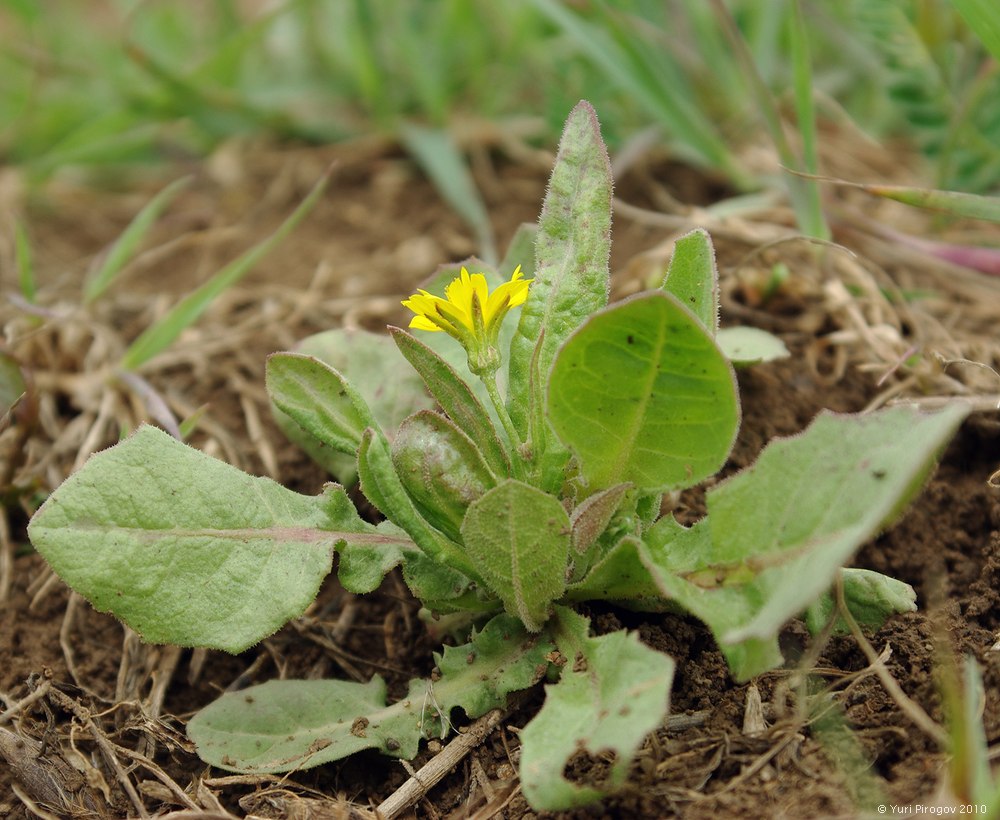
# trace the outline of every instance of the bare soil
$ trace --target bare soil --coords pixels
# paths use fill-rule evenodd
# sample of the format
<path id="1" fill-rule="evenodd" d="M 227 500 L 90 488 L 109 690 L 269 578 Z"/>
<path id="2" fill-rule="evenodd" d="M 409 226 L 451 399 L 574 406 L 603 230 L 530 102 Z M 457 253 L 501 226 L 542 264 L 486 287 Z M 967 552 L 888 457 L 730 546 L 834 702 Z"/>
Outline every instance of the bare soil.
<path id="1" fill-rule="evenodd" d="M 109 817 L 139 816 L 365 818 L 410 777 L 401 763 L 370 753 L 283 778 L 235 778 L 202 765 L 183 733 L 185 719 L 227 689 L 279 677 L 341 677 L 364 681 L 377 671 L 399 695 L 410 677 L 429 673 L 433 646 L 400 579 L 391 575 L 378 593 L 355 598 L 330 579 L 306 615 L 242 656 L 143 645 L 117 622 L 70 594 L 28 545 L 24 526 L 40 499 L 90 454 L 150 415 L 142 402 L 102 372 L 154 317 L 279 223 L 332 161 L 332 183 L 320 206 L 286 243 L 141 373 L 178 418 L 203 413 L 191 443 L 252 473 L 267 474 L 301 492 L 316 493 L 327 476 L 285 441 L 271 420 L 263 388 L 264 357 L 311 333 L 340 325 L 377 328 L 406 321 L 399 301 L 439 264 L 472 255 L 470 232 L 403 155 L 388 144 L 363 143 L 318 151 L 235 144 L 186 169 L 195 179 L 157 225 L 143 252 L 108 296 L 85 308 L 79 296 L 85 272 L 163 180 L 124 178 L 113 188 L 87 186 L 65 179 L 29 195 L 11 173 L 0 179 L 0 214 L 25 216 L 35 249 L 42 314 L 36 321 L 12 302 L 0 306 L 6 349 L 32 377 L 39 393 L 39 421 L 32 429 L 10 428 L 0 436 L 0 476 L 5 499 L 0 570 L 0 712 L 45 687 L 49 690 L 0 723 L 0 755 L 0 816 Z M 989 743 L 1000 740 L 1000 492 L 987 482 L 1000 463 L 995 397 L 1000 294 L 999 280 L 933 261 L 869 229 L 873 222 L 975 242 L 974 227 L 943 225 L 849 192 L 830 199 L 837 240 L 858 255 L 782 239 L 794 233 L 788 211 L 777 205 L 723 220 L 699 210 L 729 193 L 717 181 L 659 157 L 644 157 L 619 173 L 612 263 L 614 297 L 655 284 L 677 235 L 702 224 L 714 234 L 723 280 L 723 322 L 756 324 L 783 336 L 792 358 L 739 372 L 744 424 L 727 472 L 751 463 L 768 439 L 800 431 L 823 408 L 852 413 L 893 400 L 935 401 L 962 393 L 979 407 L 944 454 L 941 466 L 900 523 L 858 552 L 855 563 L 902 579 L 916 587 L 920 611 L 893 619 L 868 640 L 911 703 L 886 688 L 857 639 L 834 636 L 815 655 L 802 624 L 790 623 L 783 638 L 788 665 L 747 685 L 735 685 L 708 631 L 693 619 L 593 606 L 587 611 L 597 632 L 627 627 L 677 660 L 671 722 L 648 739 L 624 791 L 579 817 L 856 817 L 887 803 L 901 806 L 951 800 L 940 739 L 913 721 L 914 703 L 941 725 L 940 678 L 970 654 L 982 667 L 986 692 L 982 718 Z M 411 817 L 533 817 L 517 786 L 518 731 L 536 712 L 543 694 L 535 690 L 513 702 L 497 728 L 407 812 Z M 519 223 L 536 219 L 551 161 L 545 152 L 483 144 L 475 168 L 503 248 Z M 853 153 L 845 175 L 886 180 L 898 163 L 868 147 Z M 11 247 L 0 247 L 2 292 L 16 292 Z M 572 776 L 599 781 L 604 760 L 578 760 Z M 682 498 L 680 515 L 697 518 L 702 496 L 693 491 Z M 431 742 L 412 765 L 419 769 L 441 750 Z M 771 290 L 778 263 L 789 266 L 789 278 Z M 942 363 L 962 357 L 987 366 Z"/>

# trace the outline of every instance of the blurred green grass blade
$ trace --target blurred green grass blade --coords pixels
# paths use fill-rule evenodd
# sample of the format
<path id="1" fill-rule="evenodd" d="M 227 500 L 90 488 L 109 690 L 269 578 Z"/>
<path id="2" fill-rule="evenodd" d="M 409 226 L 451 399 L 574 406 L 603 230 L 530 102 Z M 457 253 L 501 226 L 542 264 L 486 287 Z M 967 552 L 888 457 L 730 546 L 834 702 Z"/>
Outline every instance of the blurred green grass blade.
<path id="1" fill-rule="evenodd" d="M 20 291 L 25 300 L 30 303 L 36 303 L 37 290 L 31 245 L 22 221 L 18 220 L 14 224 L 15 255 Z"/>
<path id="2" fill-rule="evenodd" d="M 145 205 L 141 211 L 137 214 L 108 251 L 100 265 L 93 273 L 86 284 L 84 292 L 84 304 L 90 304 L 104 293 L 131 259 L 155 222 L 176 196 L 192 179 L 188 176 L 176 180 L 164 188 Z"/>
<path id="3" fill-rule="evenodd" d="M 219 271 L 208 281 L 180 301 L 167 315 L 144 331 L 132 344 L 123 356 L 120 366 L 125 371 L 136 370 L 171 344 L 183 330 L 195 322 L 214 299 L 232 285 L 236 283 L 264 257 L 286 238 L 313 208 L 325 189 L 329 178 L 329 170 L 291 215 L 269 236 Z"/>
<path id="4" fill-rule="evenodd" d="M 995 58 L 1000 62 L 1000 7 L 995 0 L 951 0 L 952 4 L 979 39 Z"/>
<path id="5" fill-rule="evenodd" d="M 955 216 L 966 217 L 995 222 L 1000 222 L 1000 197 L 992 197 L 958 192 L 900 186 L 874 185 L 857 185 L 863 189 L 878 196 L 901 202 L 908 205 L 921 208 L 942 211 Z"/>
<path id="6" fill-rule="evenodd" d="M 799 227 L 805 233 L 812 236 L 824 237 L 828 233 L 819 206 L 819 201 L 814 182 L 792 174 L 802 170 L 802 162 L 791 146 L 785 134 L 781 115 L 771 93 L 757 69 L 753 56 L 734 19 L 722 0 L 709 0 L 720 26 L 727 37 L 736 58 L 743 67 L 745 76 L 781 162 L 791 173 L 785 173 L 786 184 Z"/>
<path id="7" fill-rule="evenodd" d="M 680 81 L 680 72 L 673 80 L 650 72 L 648 67 L 637 61 L 638 35 L 620 32 L 617 40 L 610 36 L 611 25 L 610 14 L 603 15 L 603 26 L 592 24 L 556 0 L 532 0 L 533 5 L 574 40 L 594 64 L 678 139 L 687 150 L 707 165 L 722 170 L 738 188 L 752 188 L 750 180 L 719 135 L 717 130 L 693 100 L 689 82 Z"/>
<path id="8" fill-rule="evenodd" d="M 498 259 L 492 224 L 487 210 L 461 153 L 448 132 L 440 129 L 432 129 L 405 123 L 400 126 L 400 138 L 404 146 L 427 174 L 445 200 L 474 230 L 479 248 L 478 256 L 490 266 L 494 266 Z"/>
<path id="9" fill-rule="evenodd" d="M 792 0 L 792 26 L 791 49 L 796 115 L 800 137 L 802 142 L 804 171 L 816 175 L 818 167 L 815 114 L 813 100 L 814 88 L 809 43 L 809 35 L 802 9 L 801 0 Z M 830 240 L 831 233 L 823 215 L 818 184 L 811 180 L 805 180 L 803 196 L 804 202 L 804 212 L 799 215 L 804 230 L 809 236 Z"/>

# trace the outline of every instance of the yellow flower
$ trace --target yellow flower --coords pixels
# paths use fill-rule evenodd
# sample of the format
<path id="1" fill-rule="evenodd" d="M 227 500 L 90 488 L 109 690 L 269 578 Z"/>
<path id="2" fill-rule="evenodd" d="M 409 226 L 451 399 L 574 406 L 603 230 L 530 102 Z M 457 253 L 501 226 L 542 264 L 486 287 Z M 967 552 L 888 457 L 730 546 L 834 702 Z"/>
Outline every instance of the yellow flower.
<path id="1" fill-rule="evenodd" d="M 470 368 L 475 372 L 494 370 L 499 366 L 499 352 L 496 347 L 500 324 L 509 310 L 524 303 L 528 295 L 530 280 L 522 279 L 521 266 L 517 266 L 509 281 L 500 285 L 490 295 L 485 276 L 480 273 L 470 274 L 463 266 L 459 277 L 447 285 L 445 299 L 421 290 L 401 303 L 416 314 L 408 326 L 417 329 L 431 331 L 444 331 L 455 338 L 465 347 L 469 357 Z"/>
<path id="2" fill-rule="evenodd" d="M 459 339 L 467 333 L 477 334 L 477 314 L 481 315 L 482 331 L 488 334 L 492 329 L 500 324 L 509 309 L 523 304 L 527 297 L 530 281 L 521 279 L 521 267 L 516 268 L 510 281 L 499 286 L 491 295 L 485 277 L 482 273 L 470 274 L 463 265 L 459 277 L 446 287 L 446 300 L 422 290 L 401 303 L 416 314 L 409 324 L 411 328 L 430 331 L 445 331 Z"/>

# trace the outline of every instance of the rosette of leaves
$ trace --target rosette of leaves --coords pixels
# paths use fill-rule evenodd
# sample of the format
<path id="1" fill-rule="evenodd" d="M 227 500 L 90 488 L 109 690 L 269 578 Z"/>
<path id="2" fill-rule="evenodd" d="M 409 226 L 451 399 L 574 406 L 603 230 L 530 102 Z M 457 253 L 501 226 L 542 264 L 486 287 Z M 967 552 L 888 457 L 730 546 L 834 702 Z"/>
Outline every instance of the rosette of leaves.
<path id="1" fill-rule="evenodd" d="M 448 335 L 389 329 L 396 355 L 371 355 L 356 386 L 347 375 L 352 357 L 275 353 L 267 363 L 267 387 L 273 402 L 315 447 L 351 458 L 365 495 L 386 517 L 377 526 L 361 520 L 340 484 L 312 498 L 242 473 L 147 426 L 90 460 L 54 492 L 29 525 L 30 539 L 62 578 L 100 610 L 113 612 L 148 641 L 243 651 L 304 611 L 337 558 L 338 580 L 353 593 L 370 592 L 397 566 L 414 595 L 431 611 L 465 613 L 475 625 L 465 644 L 436 657 L 440 677 L 412 680 L 407 698 L 389 704 L 383 681 L 274 681 L 220 698 L 193 717 L 187 730 L 205 761 L 231 771 L 278 772 L 322 764 L 367 748 L 411 758 L 422 738 L 440 734 L 458 708 L 472 719 L 504 703 L 508 694 L 548 679 L 544 706 L 522 732 L 521 780 L 525 795 L 536 809 L 559 810 L 590 803 L 620 786 L 643 739 L 666 718 L 674 662 L 623 631 L 594 638 L 573 605 L 597 599 L 646 611 L 684 609 L 709 625 L 737 680 L 746 680 L 782 664 L 777 634 L 789 620 L 804 613 L 817 629 L 831 613 L 830 587 L 840 575 L 851 611 L 867 625 L 914 606 L 910 587 L 876 573 L 842 569 L 859 546 L 891 522 L 914 495 L 967 411 L 959 404 L 929 415 L 904 406 L 856 417 L 823 413 L 799 436 L 770 443 L 753 466 L 706 491 L 707 515 L 688 528 L 660 510 L 663 495 L 701 483 L 725 465 L 741 419 L 735 377 L 718 317 L 717 276 L 710 239 L 700 230 L 679 239 L 661 288 L 608 305 L 611 174 L 594 111 L 582 102 L 568 118 L 539 224 L 518 234 L 502 271 L 519 263 L 533 282 L 517 323 L 505 323 L 496 339 L 506 366 L 492 392 L 468 370 L 465 351 Z M 584 785 L 564 778 L 566 762 L 579 752 L 614 754 L 604 782 Z M 349 340 L 353 349 L 386 350 L 387 338 L 361 333 Z M 424 388 L 387 402 L 379 386 L 396 391 L 415 372 Z M 456 273 L 448 269 L 425 287 L 438 295 Z M 470 261 L 496 286 L 500 274 Z"/>

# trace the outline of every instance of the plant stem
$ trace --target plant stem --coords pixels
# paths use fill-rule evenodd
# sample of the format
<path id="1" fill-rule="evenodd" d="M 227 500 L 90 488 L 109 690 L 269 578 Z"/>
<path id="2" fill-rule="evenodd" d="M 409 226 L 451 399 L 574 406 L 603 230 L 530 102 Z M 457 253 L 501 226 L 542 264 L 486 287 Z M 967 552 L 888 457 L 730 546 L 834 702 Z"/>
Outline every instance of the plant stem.
<path id="1" fill-rule="evenodd" d="M 518 465 L 514 468 L 518 474 L 522 472 L 519 468 L 523 460 L 521 453 L 523 443 L 515 428 L 497 387 L 495 373 L 481 374 L 480 378 L 486 388 L 487 392 L 508 437 L 510 441 L 512 452 L 512 465 Z"/>

